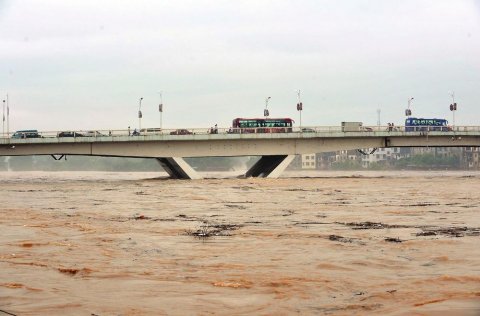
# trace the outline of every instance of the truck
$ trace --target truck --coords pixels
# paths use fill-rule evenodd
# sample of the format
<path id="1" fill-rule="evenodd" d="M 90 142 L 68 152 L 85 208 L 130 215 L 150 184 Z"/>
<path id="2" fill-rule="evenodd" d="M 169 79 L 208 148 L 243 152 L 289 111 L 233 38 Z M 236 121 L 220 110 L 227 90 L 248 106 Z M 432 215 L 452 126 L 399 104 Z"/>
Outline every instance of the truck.
<path id="1" fill-rule="evenodd" d="M 361 122 L 342 122 L 341 125 L 341 131 L 344 132 L 359 132 L 364 130 L 363 127 L 363 123 Z"/>

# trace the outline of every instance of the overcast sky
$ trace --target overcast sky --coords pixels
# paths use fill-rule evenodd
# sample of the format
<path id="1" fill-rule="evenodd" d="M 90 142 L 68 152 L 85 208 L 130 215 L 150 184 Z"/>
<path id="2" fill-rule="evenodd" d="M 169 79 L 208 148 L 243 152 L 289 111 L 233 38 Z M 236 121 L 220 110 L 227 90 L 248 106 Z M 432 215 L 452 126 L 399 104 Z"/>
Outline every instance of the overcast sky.
<path id="1" fill-rule="evenodd" d="M 256 0 L 248 1 L 195 0 L 185 1 L 60 1 L 0 1 L 0 93 L 3 99 L 8 92 L 10 104 L 10 130 L 27 129 L 52 130 L 121 129 L 138 127 L 137 110 L 142 96 L 143 127 L 158 127 L 160 123 L 158 107 L 162 90 L 164 107 L 163 128 L 229 126 L 234 117 L 262 117 L 266 98 L 271 97 L 268 106 L 272 117 L 292 117 L 299 125 L 299 114 L 296 110 L 296 89 L 300 89 L 303 104 L 302 125 L 339 125 L 341 121 L 363 121 L 365 125 L 377 125 L 377 109 L 381 109 L 381 122 L 402 125 L 408 98 L 413 97 L 412 116 L 446 118 L 452 121 L 450 92 L 454 90 L 457 103 L 456 125 L 480 125 L 480 0 L 328 1 L 315 0 L 269 1 Z"/>

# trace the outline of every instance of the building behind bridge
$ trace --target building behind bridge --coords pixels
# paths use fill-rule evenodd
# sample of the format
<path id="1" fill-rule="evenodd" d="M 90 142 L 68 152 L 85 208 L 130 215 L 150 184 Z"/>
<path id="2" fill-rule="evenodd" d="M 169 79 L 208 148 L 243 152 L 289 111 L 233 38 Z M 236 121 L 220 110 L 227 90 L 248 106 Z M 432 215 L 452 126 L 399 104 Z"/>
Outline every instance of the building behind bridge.
<path id="1" fill-rule="evenodd" d="M 380 148 L 372 152 L 373 148 L 359 150 L 344 150 L 333 152 L 315 153 L 299 155 L 292 164 L 292 168 L 299 169 L 349 169 L 362 168 L 366 169 L 387 168 L 394 168 L 401 159 L 405 159 L 417 156 L 424 156 L 428 155 L 434 158 L 447 160 L 452 161 L 457 158 L 458 165 L 454 167 L 458 169 L 480 170 L 480 147 L 392 147 L 388 148 Z M 446 164 L 444 165 L 435 165 L 430 167 L 438 169 L 452 169 L 451 165 Z M 411 169 L 420 168 L 419 166 L 411 165 L 406 165 L 403 169 Z"/>

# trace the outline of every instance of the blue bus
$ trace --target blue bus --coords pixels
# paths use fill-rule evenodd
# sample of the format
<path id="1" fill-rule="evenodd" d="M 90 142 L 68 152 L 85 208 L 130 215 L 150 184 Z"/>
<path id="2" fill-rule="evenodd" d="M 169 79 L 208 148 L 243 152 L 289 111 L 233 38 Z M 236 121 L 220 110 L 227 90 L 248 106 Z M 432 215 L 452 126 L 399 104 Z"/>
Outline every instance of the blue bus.
<path id="1" fill-rule="evenodd" d="M 452 129 L 448 125 L 448 121 L 444 119 L 438 119 L 434 118 L 432 119 L 418 118 L 408 117 L 405 122 L 405 132 L 414 131 L 449 131 Z"/>

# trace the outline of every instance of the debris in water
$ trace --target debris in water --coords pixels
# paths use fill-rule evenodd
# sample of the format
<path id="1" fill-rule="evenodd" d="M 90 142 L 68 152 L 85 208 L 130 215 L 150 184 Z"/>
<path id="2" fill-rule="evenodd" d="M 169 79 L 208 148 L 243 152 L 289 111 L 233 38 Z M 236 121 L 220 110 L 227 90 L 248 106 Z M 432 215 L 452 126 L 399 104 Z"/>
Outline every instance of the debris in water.
<path id="1" fill-rule="evenodd" d="M 239 229 L 242 225 L 230 224 L 211 224 L 206 222 L 198 229 L 194 231 L 190 230 L 186 230 L 186 235 L 193 236 L 197 238 L 204 239 L 215 236 L 232 236 L 226 231 L 231 231 Z"/>
<path id="2" fill-rule="evenodd" d="M 358 222 L 360 223 L 354 222 L 347 223 L 335 222 L 338 224 L 343 224 L 343 225 L 352 227 L 352 229 L 360 230 L 361 229 L 375 229 L 396 228 L 407 228 L 411 226 L 401 225 L 392 225 L 374 222 L 367 221 L 365 222 Z"/>
<path id="3" fill-rule="evenodd" d="M 246 206 L 242 205 L 232 204 L 225 204 L 226 207 L 231 208 L 246 209 Z"/>
<path id="4" fill-rule="evenodd" d="M 332 241 L 336 241 L 344 243 L 355 243 L 360 245 L 364 245 L 366 244 L 357 238 L 349 238 L 337 235 L 329 235 L 328 239 Z"/>
<path id="5" fill-rule="evenodd" d="M 345 243 L 352 243 L 353 241 L 353 239 L 351 238 L 346 238 L 342 236 L 336 235 L 329 235 L 329 240 L 333 241 L 337 241 Z"/>
<path id="6" fill-rule="evenodd" d="M 91 273 L 91 270 L 87 268 L 80 269 L 72 268 L 57 268 L 58 271 L 65 274 L 73 275 L 77 275 L 79 273 L 83 275 L 83 274 L 87 274 Z"/>
<path id="7" fill-rule="evenodd" d="M 133 219 L 138 220 L 147 220 L 151 218 L 144 215 L 137 215 L 133 217 Z"/>
<path id="8" fill-rule="evenodd" d="M 423 231 L 418 233 L 417 232 L 416 236 L 436 236 L 437 234 L 436 232 L 432 231 Z"/>
<path id="9" fill-rule="evenodd" d="M 385 241 L 390 242 L 399 243 L 403 242 L 400 238 L 396 237 L 398 238 L 387 237 L 386 239 L 385 237 Z"/>
<path id="10" fill-rule="evenodd" d="M 422 232 L 417 233 L 416 236 L 431 236 L 442 235 L 450 237 L 454 237 L 475 236 L 480 236 L 480 228 L 458 227 L 449 227 L 445 228 L 437 227 L 425 227 L 427 228 L 422 228 Z"/>

